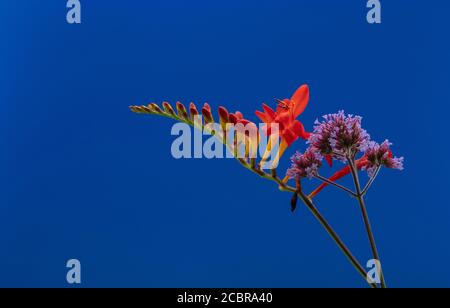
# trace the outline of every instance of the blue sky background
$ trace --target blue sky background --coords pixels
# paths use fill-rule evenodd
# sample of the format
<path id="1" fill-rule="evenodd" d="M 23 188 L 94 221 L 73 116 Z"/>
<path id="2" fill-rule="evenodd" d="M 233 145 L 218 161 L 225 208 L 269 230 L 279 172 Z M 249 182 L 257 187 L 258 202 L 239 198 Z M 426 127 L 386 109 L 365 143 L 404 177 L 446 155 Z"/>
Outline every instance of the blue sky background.
<path id="1" fill-rule="evenodd" d="M 301 119 L 308 129 L 317 117 L 341 109 L 364 116 L 364 126 L 378 142 L 390 138 L 397 154 L 405 156 L 405 171 L 384 170 L 368 195 L 367 201 L 388 284 L 393 287 L 450 287 L 449 246 L 448 156 L 449 64 L 447 1 L 382 1 L 382 25 L 367 24 L 365 1 L 260 0 L 256 1 L 82 1 L 82 25 L 67 25 L 65 1 L 7 1 L 0 5 L 0 287 L 67 287 L 65 262 L 74 257 L 82 262 L 82 287 L 366 287 L 364 282 L 303 205 L 293 215 L 289 209 L 290 196 L 244 169 L 232 160 L 174 160 L 170 154 L 172 123 L 169 119 L 131 114 L 127 106 L 157 101 L 209 102 L 215 109 L 219 104 L 240 111 L 255 121 L 254 111 L 263 102 L 273 103 L 273 97 L 288 98 L 301 83 L 310 84 L 311 101 Z M 317 205 L 363 263 L 371 256 L 358 207 L 353 200 L 330 187 L 317 198 Z M 288 155 L 305 146 L 299 141 L 286 153 L 280 171 L 288 166 Z M 309 190 L 317 183 L 305 183 Z"/>

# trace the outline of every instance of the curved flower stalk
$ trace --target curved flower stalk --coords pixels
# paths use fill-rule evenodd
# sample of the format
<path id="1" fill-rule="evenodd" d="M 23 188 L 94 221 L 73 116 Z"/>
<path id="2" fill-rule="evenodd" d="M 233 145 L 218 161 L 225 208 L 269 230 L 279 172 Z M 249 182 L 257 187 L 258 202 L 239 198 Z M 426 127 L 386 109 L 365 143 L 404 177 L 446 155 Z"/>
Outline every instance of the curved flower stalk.
<path id="1" fill-rule="evenodd" d="M 278 105 L 276 111 L 263 104 L 263 112 L 256 111 L 256 115 L 265 123 L 261 131 L 257 130 L 256 124 L 244 118 L 242 112 L 229 113 L 225 107 L 219 106 L 217 113 L 219 120 L 218 125 L 214 126 L 214 117 L 209 104 L 205 103 L 199 112 L 195 104 L 191 103 L 188 108 L 178 101 L 175 109 L 168 102 L 163 102 L 161 107 L 154 103 L 140 106 L 129 106 L 133 112 L 141 114 L 151 114 L 165 116 L 209 132 L 227 147 L 242 166 L 263 178 L 276 183 L 281 191 L 292 193 L 291 204 L 291 211 L 295 210 L 299 198 L 324 228 L 361 276 L 366 280 L 371 287 L 377 288 L 378 284 L 368 278 L 365 270 L 314 204 L 312 199 L 328 185 L 332 185 L 350 194 L 359 200 L 375 259 L 379 259 L 364 202 L 364 196 L 378 174 L 382 166 L 395 169 L 403 169 L 403 158 L 395 158 L 389 148 L 391 144 L 387 140 L 380 145 L 372 141 L 367 133 L 361 127 L 361 117 L 347 116 L 342 112 L 332 115 L 327 115 L 321 123 L 317 121 L 312 133 L 308 133 L 301 122 L 296 119 L 306 108 L 309 98 L 309 88 L 305 85 L 299 88 L 290 99 L 278 100 Z M 284 180 L 277 176 L 277 170 L 278 160 L 288 146 L 292 145 L 298 139 L 307 140 L 309 147 L 303 154 L 298 152 L 291 158 L 292 165 L 287 171 Z M 322 177 L 319 173 L 324 158 L 331 166 L 333 159 L 346 163 L 345 167 L 329 178 Z M 234 144 L 230 145 L 228 141 L 229 124 L 237 126 L 244 125 L 253 127 L 256 131 L 256 135 L 246 132 L 234 131 L 235 137 L 239 134 L 241 138 L 234 138 Z M 268 173 L 261 167 L 271 150 L 273 143 L 279 138 L 281 142 L 273 165 Z M 252 149 L 258 146 L 261 137 L 260 133 L 268 136 L 269 140 L 263 156 L 258 164 L 256 156 L 250 155 Z M 307 179 L 320 179 L 323 183 L 309 195 L 304 194 L 302 180 Z M 352 174 L 355 184 L 355 192 L 335 182 L 347 174 Z M 365 187 L 361 188 L 358 176 L 358 170 L 365 170 L 371 177 Z M 245 144 L 245 155 L 241 157 L 237 155 L 237 146 Z M 274 132 L 272 123 L 279 124 L 279 135 Z M 289 179 L 295 181 L 295 186 L 291 186 L 287 183 Z M 384 277 L 381 272 L 382 281 L 380 286 L 385 287 Z M 363 152 L 362 158 L 356 159 L 356 155 Z"/>

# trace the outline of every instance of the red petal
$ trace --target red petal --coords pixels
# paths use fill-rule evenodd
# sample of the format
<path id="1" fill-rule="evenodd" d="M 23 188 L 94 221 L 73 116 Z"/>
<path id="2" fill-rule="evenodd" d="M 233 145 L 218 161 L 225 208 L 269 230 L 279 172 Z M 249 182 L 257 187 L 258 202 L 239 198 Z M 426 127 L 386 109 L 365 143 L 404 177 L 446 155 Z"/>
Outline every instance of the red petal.
<path id="1" fill-rule="evenodd" d="M 281 139 L 289 146 L 295 141 L 298 139 L 298 135 L 296 133 L 293 129 L 285 129 L 281 134 Z"/>
<path id="2" fill-rule="evenodd" d="M 332 161 L 333 163 L 332 158 L 333 157 L 329 154 L 326 154 L 328 155 L 325 155 L 325 159 L 329 165 L 331 168 L 332 166 Z"/>
<path id="3" fill-rule="evenodd" d="M 306 132 L 304 127 L 302 123 L 300 121 L 296 120 L 295 120 L 293 124 L 293 128 L 296 134 L 303 139 L 306 140 L 308 139 L 310 134 Z"/>
<path id="4" fill-rule="evenodd" d="M 267 115 L 267 114 L 257 110 L 258 111 L 255 111 L 256 116 L 263 122 L 265 123 L 269 123 L 271 122 Z"/>
<path id="5" fill-rule="evenodd" d="M 368 162 L 368 160 L 366 156 L 361 157 L 360 159 L 356 160 L 356 166 L 359 170 L 360 169 L 365 166 Z"/>
<path id="6" fill-rule="evenodd" d="M 275 119 L 276 115 L 276 112 L 271 108 L 265 104 L 262 104 L 263 109 L 264 111 L 270 119 L 270 123 L 271 122 Z"/>
<path id="7" fill-rule="evenodd" d="M 277 118 L 275 120 L 279 125 L 280 132 L 286 128 L 289 128 L 294 125 L 294 120 L 290 114 L 289 111 L 284 110 L 283 112 L 277 114 Z"/>
<path id="8" fill-rule="evenodd" d="M 308 103 L 309 99 L 309 89 L 307 85 L 301 85 L 296 91 L 293 95 L 291 99 L 294 105 L 293 110 L 294 118 L 298 117 L 305 109 Z"/>

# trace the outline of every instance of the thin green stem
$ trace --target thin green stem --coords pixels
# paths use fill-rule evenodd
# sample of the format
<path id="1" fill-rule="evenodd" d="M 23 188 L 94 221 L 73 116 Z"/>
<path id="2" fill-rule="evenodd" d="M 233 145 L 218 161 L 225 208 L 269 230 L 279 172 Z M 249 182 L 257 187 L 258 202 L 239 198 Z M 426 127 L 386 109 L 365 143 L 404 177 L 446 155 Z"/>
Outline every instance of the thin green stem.
<path id="1" fill-rule="evenodd" d="M 378 166 L 373 175 L 369 180 L 364 188 L 361 193 L 362 197 L 363 196 L 367 193 L 368 190 L 371 186 L 379 173 L 381 169 L 381 166 Z"/>
<path id="2" fill-rule="evenodd" d="M 366 230 L 369 240 L 373 256 L 381 265 L 381 262 L 377 248 L 374 237 L 373 232 L 366 207 L 363 195 L 362 196 L 361 188 L 359 180 L 358 173 L 354 158 L 348 158 L 348 162 L 350 167 L 352 176 L 354 181 L 357 197 L 356 197 L 359 203 L 363 218 Z M 379 271 L 381 280 L 381 284 L 382 288 L 386 288 L 386 284 L 382 268 L 379 269 Z"/>
<path id="3" fill-rule="evenodd" d="M 319 221 L 341 250 L 362 277 L 369 283 L 372 288 L 377 288 L 377 285 L 375 283 L 371 283 L 367 281 L 367 274 L 365 270 L 353 255 L 337 234 L 325 219 L 314 205 L 310 199 L 300 190 L 297 195 L 302 199 L 303 202 L 315 217 Z"/>
<path id="4" fill-rule="evenodd" d="M 354 197 L 358 196 L 354 193 L 354 192 L 347 188 L 337 183 L 319 175 L 320 174 L 316 174 L 315 177 L 320 180 L 336 187 L 340 189 L 345 191 Z"/>

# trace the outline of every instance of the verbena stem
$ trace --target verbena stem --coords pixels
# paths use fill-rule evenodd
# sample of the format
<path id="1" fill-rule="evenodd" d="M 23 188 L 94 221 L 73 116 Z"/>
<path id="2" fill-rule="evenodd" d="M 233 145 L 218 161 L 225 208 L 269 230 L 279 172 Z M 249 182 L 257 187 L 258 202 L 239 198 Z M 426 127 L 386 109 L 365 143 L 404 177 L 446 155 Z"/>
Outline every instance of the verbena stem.
<path id="1" fill-rule="evenodd" d="M 316 174 L 315 177 L 320 180 L 336 187 L 340 189 L 345 191 L 354 197 L 358 196 L 354 193 L 354 192 L 347 188 L 337 183 L 319 175 L 320 174 Z"/>
<path id="2" fill-rule="evenodd" d="M 378 166 L 373 176 L 371 177 L 362 191 L 361 194 L 363 197 L 367 192 L 368 190 L 371 186 L 379 173 L 381 169 L 381 166 Z"/>
<path id="3" fill-rule="evenodd" d="M 377 288 L 377 285 L 375 283 L 371 283 L 367 281 L 367 274 L 365 270 L 356 259 L 351 252 L 328 223 L 311 201 L 303 192 L 299 191 L 298 194 L 300 198 L 301 198 L 303 202 L 315 217 L 322 225 L 348 259 L 350 262 L 365 280 L 369 283 L 372 288 Z"/>
<path id="4" fill-rule="evenodd" d="M 381 262 L 375 241 L 371 225 L 367 211 L 363 195 L 361 191 L 361 187 L 360 185 L 358 173 L 354 158 L 348 157 L 348 161 L 355 186 L 356 194 L 357 194 L 356 198 L 360 206 L 366 230 L 369 240 L 373 256 L 379 263 L 381 268 L 377 269 L 379 270 L 381 283 L 382 288 L 386 288 L 386 284 L 383 273 L 382 269 Z"/>

